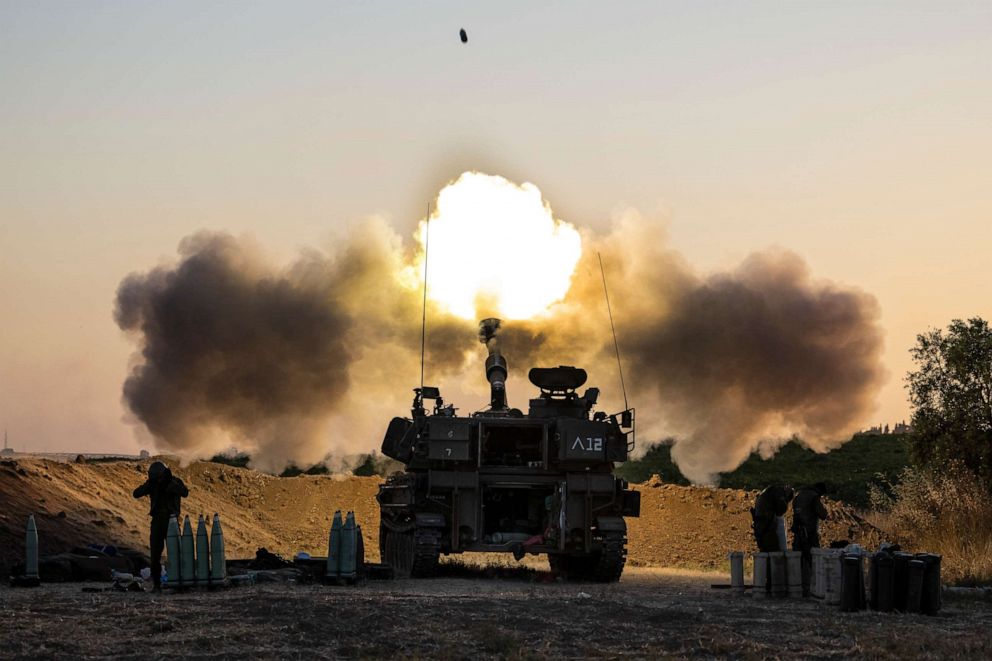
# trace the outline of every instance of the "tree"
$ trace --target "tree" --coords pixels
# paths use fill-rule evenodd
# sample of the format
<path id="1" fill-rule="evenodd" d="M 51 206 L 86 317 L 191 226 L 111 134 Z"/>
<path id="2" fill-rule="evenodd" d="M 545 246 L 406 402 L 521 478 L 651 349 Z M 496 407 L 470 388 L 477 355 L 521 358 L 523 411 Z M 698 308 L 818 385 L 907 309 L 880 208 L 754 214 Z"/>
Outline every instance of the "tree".
<path id="1" fill-rule="evenodd" d="M 907 384 L 913 409 L 911 443 L 913 458 L 919 464 L 938 469 L 949 462 L 960 461 L 980 478 L 987 487 L 992 488 L 992 332 L 986 320 L 974 318 L 967 321 L 953 320 L 945 333 L 939 328 L 917 336 L 917 345 L 910 351 L 918 369 L 907 374 Z"/>

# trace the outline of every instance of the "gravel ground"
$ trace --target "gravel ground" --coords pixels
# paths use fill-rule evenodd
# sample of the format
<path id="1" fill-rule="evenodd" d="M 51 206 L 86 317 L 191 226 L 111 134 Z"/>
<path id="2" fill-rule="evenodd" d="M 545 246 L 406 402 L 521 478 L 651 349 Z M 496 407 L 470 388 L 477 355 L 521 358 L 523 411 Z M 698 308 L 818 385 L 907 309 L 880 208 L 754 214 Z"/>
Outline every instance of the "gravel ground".
<path id="1" fill-rule="evenodd" d="M 46 585 L 36 589 L 0 588 L 0 655 L 4 658 L 98 657 L 293 658 L 588 658 L 592 657 L 673 658 L 697 657 L 756 658 L 992 658 L 992 603 L 964 598 L 948 599 L 938 617 L 870 613 L 843 614 L 810 600 L 757 601 L 709 587 L 729 580 L 727 575 L 630 567 L 618 585 L 555 583 L 545 571 L 526 571 L 516 577 L 493 579 L 480 572 L 463 577 L 366 583 L 357 587 L 284 584 L 262 584 L 211 592 L 169 593 L 84 593 L 80 584 Z"/>

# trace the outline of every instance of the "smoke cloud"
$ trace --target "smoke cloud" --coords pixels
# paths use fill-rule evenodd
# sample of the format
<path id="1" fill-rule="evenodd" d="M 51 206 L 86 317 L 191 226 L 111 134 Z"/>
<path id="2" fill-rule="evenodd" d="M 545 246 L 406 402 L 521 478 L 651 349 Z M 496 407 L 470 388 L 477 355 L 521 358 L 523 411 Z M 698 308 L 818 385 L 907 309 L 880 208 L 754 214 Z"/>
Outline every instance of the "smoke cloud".
<path id="1" fill-rule="evenodd" d="M 530 367 L 571 364 L 587 368 L 591 385 L 602 387 L 601 408 L 615 412 L 623 406 L 599 266 L 600 254 L 606 267 L 630 404 L 637 407 L 639 439 L 678 438 L 672 453 L 684 475 L 697 482 L 712 482 L 719 472 L 734 469 L 755 449 L 772 450 L 795 433 L 817 451 L 844 442 L 869 416 L 883 375 L 880 361 L 882 342 L 877 301 L 861 291 L 813 279 L 801 257 L 778 249 L 753 254 L 727 273 L 699 274 L 668 246 L 663 223 L 629 212 L 620 216 L 605 236 L 581 229 L 581 251 L 564 296 L 530 319 L 504 319 L 500 334 L 501 350 L 511 367 L 506 389 L 512 406 L 524 407 L 535 390 L 523 377 Z M 272 264 L 252 241 L 217 233 L 200 233 L 182 240 L 176 264 L 125 277 L 117 293 L 115 319 L 140 348 L 123 390 L 125 406 L 163 449 L 189 458 L 206 456 L 234 445 L 252 454 L 257 467 L 275 471 L 290 463 L 308 465 L 334 454 L 376 450 L 389 417 L 403 414 L 419 381 L 422 246 L 406 244 L 386 222 L 371 218 L 332 252 L 308 251 L 287 267 Z M 485 291 L 480 294 L 473 319 L 457 315 L 442 301 L 428 299 L 427 383 L 442 386 L 446 400 L 483 406 L 488 399 L 476 319 L 498 315 Z M 431 228 L 431 251 L 445 244 L 437 225 Z M 510 258 L 502 268 L 526 271 L 528 264 Z M 550 218 L 550 207 L 537 195 L 536 202 Z M 482 251 L 481 245 L 468 245 L 463 251 Z"/>
<path id="2" fill-rule="evenodd" d="M 339 293 L 325 261 L 311 255 L 281 273 L 266 262 L 257 246 L 224 234 L 201 233 L 183 240 L 179 248 L 180 262 L 174 269 L 158 268 L 145 275 L 131 275 L 119 285 L 115 320 L 122 329 L 140 334 L 143 358 L 124 383 L 124 397 L 128 406 L 165 449 L 181 453 L 225 448 L 230 442 L 216 436 L 219 429 L 228 432 L 232 440 L 258 450 L 263 464 L 268 463 L 270 451 L 278 446 L 287 457 L 310 457 L 307 440 L 319 431 L 326 404 L 348 391 L 350 354 L 344 338 L 352 322 L 338 303 Z"/>
<path id="3" fill-rule="evenodd" d="M 792 252 L 773 250 L 751 254 L 733 271 L 698 278 L 677 263 L 659 263 L 651 269 L 655 277 L 666 272 L 676 284 L 656 299 L 659 307 L 625 323 L 623 348 L 630 363 L 629 374 L 640 399 L 656 405 L 667 429 L 678 438 L 672 455 L 682 472 L 694 482 L 713 483 L 718 472 L 733 470 L 756 448 L 768 454 L 795 433 L 814 450 L 824 451 L 847 440 L 874 408 L 876 392 L 885 375 L 880 362 L 883 341 L 876 299 L 858 290 L 813 280 L 804 261 Z"/>

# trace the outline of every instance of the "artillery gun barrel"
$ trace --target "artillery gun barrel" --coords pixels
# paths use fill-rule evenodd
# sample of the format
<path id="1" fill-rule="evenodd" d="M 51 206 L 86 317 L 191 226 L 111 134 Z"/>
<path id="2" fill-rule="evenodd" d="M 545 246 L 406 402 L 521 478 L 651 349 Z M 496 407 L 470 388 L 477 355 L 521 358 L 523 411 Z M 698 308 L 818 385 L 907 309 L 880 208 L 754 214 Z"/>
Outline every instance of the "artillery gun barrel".
<path id="1" fill-rule="evenodd" d="M 507 362 L 500 352 L 497 334 L 501 323 L 499 319 L 493 318 L 488 318 L 480 321 L 479 340 L 486 345 L 489 355 L 485 363 L 486 378 L 491 387 L 491 410 L 505 410 L 507 406 L 505 383 L 508 373 Z"/>
<path id="2" fill-rule="evenodd" d="M 507 404 L 505 385 L 505 381 L 507 377 L 507 365 L 506 360 L 498 353 L 490 355 L 486 360 L 486 376 L 491 386 L 491 408 L 494 410 L 501 410 L 506 408 Z"/>

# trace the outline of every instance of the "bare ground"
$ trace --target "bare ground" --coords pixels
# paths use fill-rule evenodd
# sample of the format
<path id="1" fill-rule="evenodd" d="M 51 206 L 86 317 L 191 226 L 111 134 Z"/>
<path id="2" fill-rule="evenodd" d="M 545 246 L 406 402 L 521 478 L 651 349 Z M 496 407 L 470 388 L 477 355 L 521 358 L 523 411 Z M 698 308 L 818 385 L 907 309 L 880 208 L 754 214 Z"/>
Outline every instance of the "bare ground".
<path id="1" fill-rule="evenodd" d="M 452 578 L 368 583 L 359 587 L 271 584 L 187 594 L 83 593 L 79 584 L 46 585 L 36 589 L 0 588 L 0 619 L 3 629 L 0 657 L 8 658 L 71 657 L 324 658 L 579 658 L 602 657 L 661 658 L 715 657 L 728 658 L 992 658 L 992 604 L 960 599 L 948 602 L 937 617 L 870 613 L 841 613 L 809 600 L 761 601 L 710 588 L 711 583 L 728 581 L 724 574 L 632 568 L 618 585 L 555 583 L 546 572 L 533 572 L 516 579 Z"/>
<path id="2" fill-rule="evenodd" d="M 629 520 L 629 559 L 622 582 L 614 585 L 572 584 L 552 581 L 545 560 L 529 559 L 530 570 L 491 570 L 491 565 L 513 565 L 509 556 L 484 557 L 490 569 L 447 571 L 444 579 L 371 583 L 351 588 L 288 584 L 271 584 L 187 594 L 83 593 L 80 584 L 45 585 L 36 589 L 0 588 L 0 658 L 94 657 L 311 658 L 456 658 L 721 657 L 744 658 L 992 658 L 992 603 L 956 599 L 936 617 L 866 613 L 842 614 L 813 601 L 758 602 L 709 587 L 711 583 L 728 583 L 728 576 L 687 569 L 726 570 L 726 551 L 752 549 L 749 512 L 753 492 L 674 486 L 651 480 L 636 487 L 642 492 L 642 517 Z M 324 556 L 328 528 L 334 509 L 354 510 L 362 525 L 369 560 L 377 560 L 377 478 L 306 476 L 285 479 L 216 464 L 198 463 L 176 470 L 192 489 L 183 509 L 191 514 L 221 512 L 230 557 L 251 557 L 261 545 L 289 557 L 298 550 Z M 92 541 L 146 547 L 147 503 L 133 500 L 129 492 L 143 480 L 147 461 L 81 465 L 30 459 L 0 462 L 0 566 L 21 558 L 26 515 L 36 515 L 43 555 Z M 826 526 L 825 539 L 847 537 L 874 546 L 879 532 L 840 504 L 830 504 L 834 519 Z"/>

